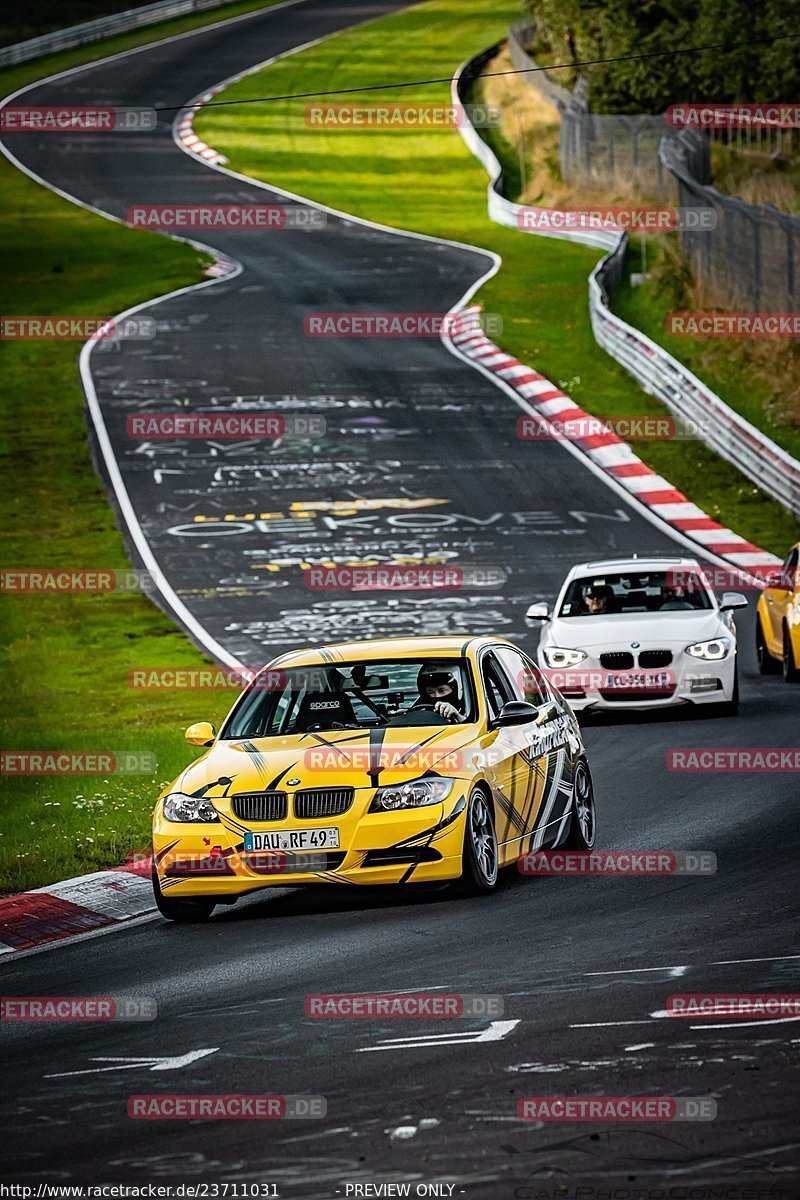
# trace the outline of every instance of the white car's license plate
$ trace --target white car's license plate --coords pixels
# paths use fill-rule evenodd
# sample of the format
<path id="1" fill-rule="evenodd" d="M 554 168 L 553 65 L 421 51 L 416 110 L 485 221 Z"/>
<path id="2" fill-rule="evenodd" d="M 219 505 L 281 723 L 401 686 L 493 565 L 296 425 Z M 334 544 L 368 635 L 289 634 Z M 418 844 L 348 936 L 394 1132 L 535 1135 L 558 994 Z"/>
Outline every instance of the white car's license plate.
<path id="1" fill-rule="evenodd" d="M 257 851 L 298 851 L 326 849 L 335 849 L 339 847 L 339 830 L 335 827 L 323 827 L 314 829 L 256 832 L 245 833 L 244 848 L 246 852 Z"/>
<path id="2" fill-rule="evenodd" d="M 647 690 L 668 690 L 671 686 L 670 676 L 668 672 L 658 673 L 630 673 L 608 676 L 604 684 L 604 688 L 630 691 Z"/>

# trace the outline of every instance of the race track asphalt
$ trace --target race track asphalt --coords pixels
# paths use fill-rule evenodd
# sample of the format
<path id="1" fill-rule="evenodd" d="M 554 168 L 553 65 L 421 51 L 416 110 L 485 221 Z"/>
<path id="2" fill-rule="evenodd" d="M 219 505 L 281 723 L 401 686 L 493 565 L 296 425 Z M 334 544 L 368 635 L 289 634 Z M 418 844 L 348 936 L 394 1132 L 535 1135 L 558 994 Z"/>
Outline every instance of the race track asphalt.
<path id="1" fill-rule="evenodd" d="M 156 997 L 156 1022 L 99 1025 L 5 1025 L 0 1046 L 4 1071 L 3 1148 L 8 1178 L 26 1183 L 155 1182 L 276 1183 L 282 1196 L 344 1197 L 348 1184 L 394 1181 L 455 1184 L 454 1195 L 530 1198 L 580 1186 L 623 1198 L 641 1188 L 770 1186 L 775 1196 L 798 1196 L 797 1023 L 685 1022 L 658 1017 L 672 992 L 797 992 L 797 776 L 671 774 L 665 756 L 675 746 L 789 746 L 797 742 L 800 690 L 756 674 L 752 606 L 736 620 L 741 634 L 742 713 L 739 718 L 621 717 L 586 726 L 604 847 L 712 850 L 720 867 L 714 877 L 643 879 L 506 879 L 489 900 L 430 894 L 275 891 L 216 915 L 207 927 L 177 927 L 155 918 L 107 935 L 1 962 L 3 995 L 103 994 Z M 448 311 L 491 265 L 485 254 L 389 233 L 329 215 L 324 229 L 204 233 L 198 238 L 243 265 L 240 274 L 153 305 L 156 338 L 95 349 L 90 362 L 98 403 L 132 508 L 172 589 L 198 624 L 233 657 L 255 666 L 290 646 L 396 633 L 494 632 L 535 648 L 523 611 L 532 599 L 551 598 L 572 561 L 620 554 L 675 553 L 676 542 L 557 443 L 521 443 L 514 435 L 519 411 L 506 394 L 434 340 L 318 340 L 302 335 L 307 311 Z M 36 85 L 19 103 L 178 107 L 220 80 L 297 44 L 402 6 L 392 3 L 306 0 Z M 271 193 L 225 177 L 181 152 L 165 122 L 153 133 L 58 138 L 17 134 L 9 147 L 27 168 L 70 195 L 119 217 L 134 203 L 270 203 Z M 310 594 L 296 563 L 311 556 L 456 553 L 459 564 L 504 569 L 504 585 L 449 596 Z M 446 1021 L 314 1021 L 303 1012 L 307 993 L 413 990 L 502 994 L 509 1028 L 500 1041 L 448 1042 Z M 324 415 L 326 438 L 254 445 L 136 444 L 126 435 L 125 418 L 136 411 L 231 410 L 238 396 L 247 409 Z M 533 1125 L 515 1119 L 519 1096 L 560 1093 L 712 1096 L 719 1107 L 715 1122 L 641 1126 Z M 171 1092 L 312 1094 L 326 1097 L 327 1117 L 317 1122 L 134 1122 L 125 1114 L 128 1095 Z M 96 1060 L 212 1051 L 170 1071 Z M 349 515 L 314 507 L 315 502 L 385 500 L 385 505 Z M 380 1043 L 404 1036 L 440 1038 L 424 1046 Z M 444 502 L 414 510 L 396 503 L 423 498 Z M 458 1022 L 478 1036 L 487 1020 Z"/>

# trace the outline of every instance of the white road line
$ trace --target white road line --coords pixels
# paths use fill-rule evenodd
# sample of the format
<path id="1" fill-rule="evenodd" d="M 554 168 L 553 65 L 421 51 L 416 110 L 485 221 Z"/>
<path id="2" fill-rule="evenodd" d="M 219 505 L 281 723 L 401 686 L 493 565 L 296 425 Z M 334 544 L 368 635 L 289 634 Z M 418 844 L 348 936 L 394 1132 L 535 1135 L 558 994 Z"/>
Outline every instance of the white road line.
<path id="1" fill-rule="evenodd" d="M 388 1039 L 377 1045 L 357 1048 L 355 1052 L 366 1052 L 420 1048 L 434 1048 L 445 1045 L 464 1045 L 502 1041 L 521 1021 L 517 1019 L 508 1021 L 493 1021 L 482 1031 L 465 1032 L 460 1034 L 448 1033 L 438 1035 L 432 1034 L 404 1038 Z"/>
<path id="2" fill-rule="evenodd" d="M 800 1016 L 791 1016 L 782 1018 L 760 1018 L 754 1021 L 742 1021 L 738 1018 L 732 1017 L 725 1023 L 721 1024 L 703 1024 L 690 1026 L 691 1030 L 708 1029 L 723 1029 L 730 1030 L 736 1028 L 759 1027 L 763 1028 L 771 1026 L 800 1020 Z"/>
<path id="3" fill-rule="evenodd" d="M 93 1057 L 90 1061 L 101 1063 L 112 1063 L 112 1066 L 96 1067 L 75 1071 L 44 1075 L 44 1078 L 57 1078 L 112 1071 L 125 1070 L 145 1067 L 152 1071 L 166 1071 L 179 1069 L 218 1051 L 218 1047 L 194 1050 L 182 1055 L 170 1057 L 160 1056 L 141 1057 L 113 1056 Z"/>
<path id="4" fill-rule="evenodd" d="M 668 971 L 672 975 L 677 977 L 683 974 L 691 968 L 683 964 L 682 966 L 671 966 L 625 969 L 621 970 L 594 972 L 583 973 L 585 977 L 593 977 L 623 974 L 634 974 L 650 972 Z"/>
<path id="5" fill-rule="evenodd" d="M 599 1028 L 617 1026 L 622 1026 L 639 1025 L 653 1022 L 649 1019 L 639 1019 L 635 1020 L 612 1021 L 604 1022 L 571 1024 L 569 1028 Z"/>
<path id="6" fill-rule="evenodd" d="M 753 958 L 737 960 L 720 960 L 711 962 L 707 965 L 734 965 L 751 963 L 779 961 L 800 959 L 800 953 L 793 955 L 787 955 L 773 956 L 761 958 Z"/>

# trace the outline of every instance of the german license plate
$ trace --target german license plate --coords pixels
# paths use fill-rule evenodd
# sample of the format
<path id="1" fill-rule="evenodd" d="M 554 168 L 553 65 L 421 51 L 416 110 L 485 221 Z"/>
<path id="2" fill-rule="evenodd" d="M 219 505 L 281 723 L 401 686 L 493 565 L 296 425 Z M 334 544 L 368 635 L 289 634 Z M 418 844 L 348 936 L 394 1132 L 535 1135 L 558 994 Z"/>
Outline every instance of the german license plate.
<path id="1" fill-rule="evenodd" d="M 339 845 L 339 831 L 337 827 L 323 827 L 314 829 L 254 832 L 245 833 L 244 846 L 245 852 L 266 851 L 303 851 L 311 849 L 337 849 Z"/>
<path id="2" fill-rule="evenodd" d="M 643 690 L 650 691 L 667 690 L 672 686 L 669 673 L 664 671 L 659 673 L 629 673 L 617 675 L 613 674 L 608 676 L 605 682 L 604 687 L 610 690 L 633 691 Z"/>

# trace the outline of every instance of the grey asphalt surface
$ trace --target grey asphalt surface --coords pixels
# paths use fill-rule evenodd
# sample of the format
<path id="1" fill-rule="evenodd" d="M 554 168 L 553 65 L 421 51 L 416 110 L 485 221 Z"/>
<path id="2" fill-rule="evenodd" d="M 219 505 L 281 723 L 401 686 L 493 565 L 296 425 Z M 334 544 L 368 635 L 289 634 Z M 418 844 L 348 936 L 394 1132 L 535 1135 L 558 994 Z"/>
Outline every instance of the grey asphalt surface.
<path id="1" fill-rule="evenodd" d="M 628 1197 L 659 1188 L 770 1187 L 773 1195 L 798 1196 L 797 1023 L 681 1022 L 656 1016 L 672 992 L 797 992 L 797 783 L 791 775 L 675 775 L 666 770 L 666 751 L 677 746 L 789 746 L 797 741 L 800 689 L 755 674 L 752 609 L 740 617 L 743 714 L 739 718 L 617 717 L 586 727 L 604 847 L 713 850 L 720 870 L 708 878 L 567 880 L 506 877 L 492 898 L 470 900 L 442 894 L 274 891 L 216 916 L 206 928 L 171 926 L 159 920 L 0 964 L 3 995 L 105 994 L 156 997 L 158 1021 L 96 1026 L 4 1026 L 0 1048 L 5 1076 L 3 1153 L 8 1178 L 26 1183 L 276 1183 L 283 1196 L 334 1197 L 354 1183 L 449 1183 L 466 1196 L 605 1195 Z M 622 553 L 674 553 L 676 544 L 557 444 L 518 442 L 513 432 L 519 411 L 505 394 L 434 341 L 344 341 L 303 337 L 302 318 L 307 310 L 447 311 L 489 264 L 484 254 L 403 238 L 331 217 L 323 230 L 203 234 L 201 240 L 243 263 L 241 275 L 156 305 L 157 338 L 94 351 L 91 365 L 100 403 L 134 509 L 171 584 L 201 624 L 233 653 L 255 666 L 290 646 L 393 633 L 496 632 L 534 648 L 522 614 L 530 599 L 552 596 L 573 560 Z M 400 6 L 346 0 L 342 4 L 303 3 L 160 46 L 28 91 L 24 103 L 178 106 L 233 72 L 317 36 Z M 29 168 L 73 195 L 120 216 L 134 203 L 269 203 L 270 194 L 226 178 L 182 154 L 165 124 L 153 133 L 70 139 L 17 135 L 8 145 Z M 313 1021 L 303 1011 L 311 992 L 421 990 L 502 994 L 511 1029 L 501 1041 L 369 1050 L 386 1039 L 450 1033 L 444 1022 Z M 444 597 L 317 596 L 305 590 L 296 561 L 326 554 L 444 553 L 470 565 L 502 566 L 509 575 L 503 588 Z M 124 431 L 130 412 L 231 409 L 237 396 L 267 411 L 323 413 L 329 425 L 324 440 L 214 449 L 200 443 L 135 447 Z M 533 1125 L 515 1119 L 519 1096 L 561 1094 L 714 1096 L 719 1108 L 715 1122 L 641 1126 Z M 329 1114 L 321 1121 L 135 1123 L 125 1113 L 131 1093 L 309 1093 L 326 1097 Z M 352 518 L 313 510 L 314 500 L 444 499 L 428 512 L 385 507 Z M 168 1073 L 143 1065 L 99 1071 L 104 1056 L 182 1055 L 213 1047 L 213 1053 Z M 222 517 L 266 512 L 282 515 L 229 534 L 219 533 Z M 174 532 L 199 514 L 211 518 L 201 538 Z M 488 1022 L 470 1019 L 457 1027 L 480 1033 Z M 291 564 L 267 575 L 276 558 Z"/>

